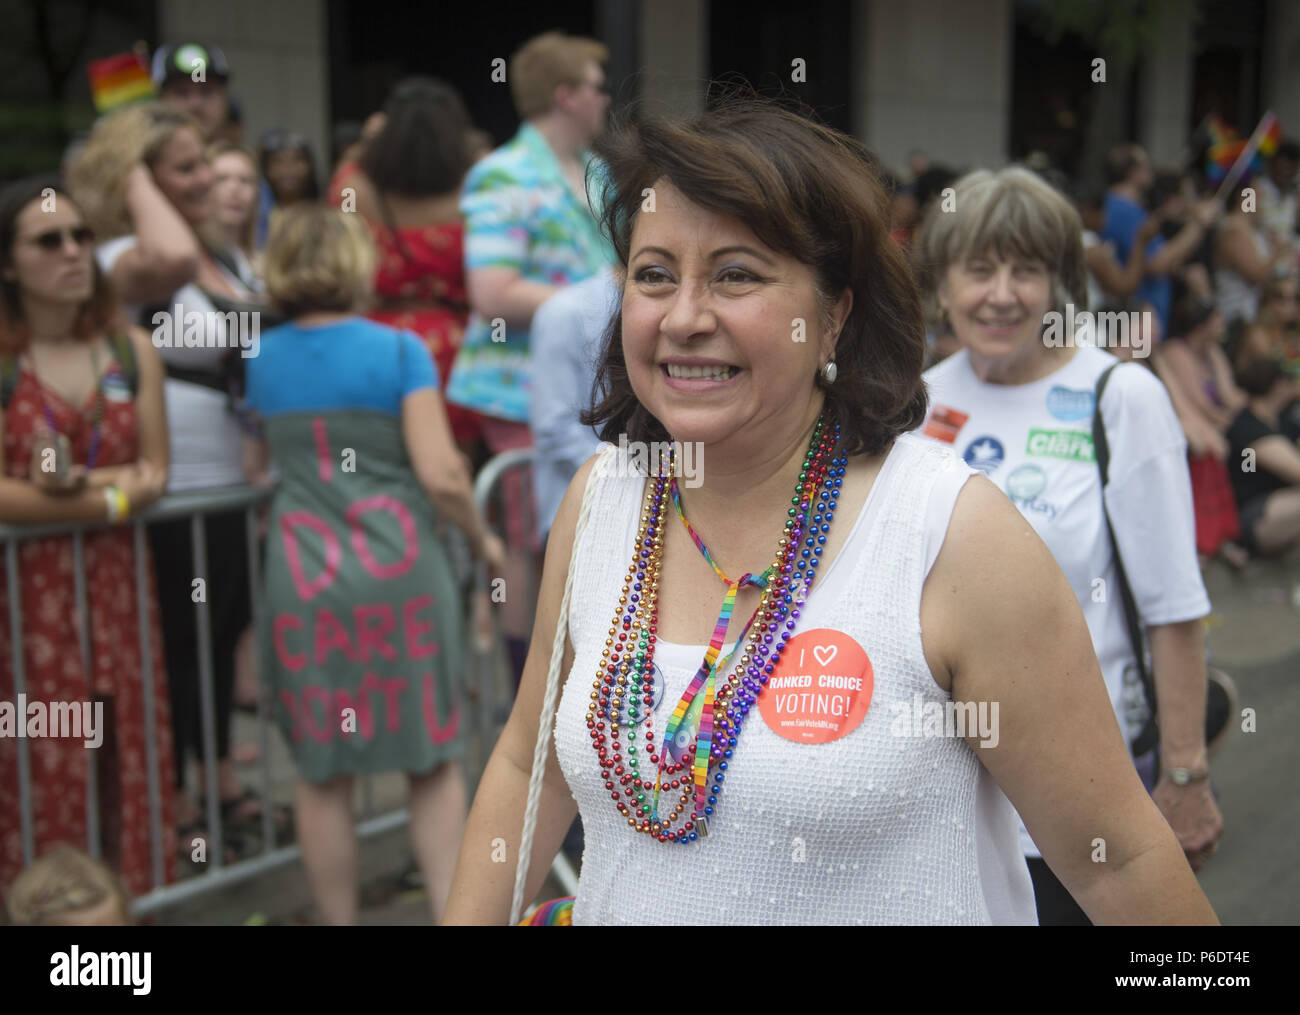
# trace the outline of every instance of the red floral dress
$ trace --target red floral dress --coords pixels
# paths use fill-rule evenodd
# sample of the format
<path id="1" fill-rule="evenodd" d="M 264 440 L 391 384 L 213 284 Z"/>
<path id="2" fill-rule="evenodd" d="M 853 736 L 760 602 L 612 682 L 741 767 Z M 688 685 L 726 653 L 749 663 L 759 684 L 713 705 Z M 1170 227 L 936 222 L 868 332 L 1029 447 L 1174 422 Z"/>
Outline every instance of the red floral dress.
<path id="1" fill-rule="evenodd" d="M 117 870 L 133 896 L 153 888 L 143 687 L 132 527 L 88 533 L 83 543 L 90 625 L 91 673 L 85 672 L 78 643 L 72 536 L 39 538 L 18 543 L 26 701 L 82 702 L 103 699 L 104 741 L 92 751 L 80 739 L 26 738 L 31 778 L 34 845 L 37 857 L 61 840 L 83 850 L 87 848 L 86 800 L 88 759 L 96 763 L 99 776 L 100 819 L 105 861 Z M 174 881 L 176 847 L 172 804 L 173 768 L 168 689 L 151 559 L 146 559 L 156 735 L 156 768 L 162 804 L 160 818 L 165 881 Z M 23 369 L 4 417 L 5 476 L 27 480 L 34 442 L 44 434 L 41 388 L 30 370 Z M 106 393 L 97 466 L 127 465 L 137 458 L 137 415 L 119 368 L 115 363 L 100 382 Z M 17 739 L 0 737 L 0 890 L 4 889 L 24 867 L 20 821 Z M 94 427 L 95 395 L 78 411 L 46 388 L 45 399 L 58 431 L 69 438 L 75 462 L 86 464 Z M 9 587 L 0 568 L 0 701 L 16 702 L 9 620 Z"/>
<path id="2" fill-rule="evenodd" d="M 445 392 L 455 357 L 462 343 L 469 312 L 464 271 L 463 249 L 464 231 L 460 221 L 421 227 L 400 228 L 397 233 L 378 223 L 370 223 L 378 254 L 375 283 L 376 309 L 369 314 L 370 319 L 395 328 L 409 330 L 420 336 L 437 364 L 441 389 Z M 456 440 L 470 443 L 480 434 L 477 414 L 449 403 L 446 407 Z"/>

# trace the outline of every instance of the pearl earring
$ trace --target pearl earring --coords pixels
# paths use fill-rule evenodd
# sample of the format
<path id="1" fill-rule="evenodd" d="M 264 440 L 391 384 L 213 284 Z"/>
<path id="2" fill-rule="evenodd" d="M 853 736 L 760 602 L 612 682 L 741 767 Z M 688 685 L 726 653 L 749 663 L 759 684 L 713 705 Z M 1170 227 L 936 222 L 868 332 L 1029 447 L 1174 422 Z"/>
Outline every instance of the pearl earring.
<path id="1" fill-rule="evenodd" d="M 830 360 L 822 367 L 820 373 L 827 384 L 833 384 L 836 379 L 838 373 L 837 366 L 834 360 Z"/>

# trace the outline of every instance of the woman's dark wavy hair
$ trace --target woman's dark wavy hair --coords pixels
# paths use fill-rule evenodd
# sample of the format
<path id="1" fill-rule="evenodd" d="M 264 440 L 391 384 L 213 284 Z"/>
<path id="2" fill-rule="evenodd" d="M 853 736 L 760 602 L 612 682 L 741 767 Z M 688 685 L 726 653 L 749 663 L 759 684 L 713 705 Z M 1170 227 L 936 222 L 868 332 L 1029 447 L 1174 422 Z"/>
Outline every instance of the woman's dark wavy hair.
<path id="1" fill-rule="evenodd" d="M 380 191 L 410 197 L 419 197 L 446 193 L 458 188 L 471 162 L 467 143 L 471 122 L 459 93 L 447 83 L 430 77 L 411 77 L 398 84 L 385 106 L 385 125 L 367 145 L 360 161 L 361 168 Z"/>
<path id="2" fill-rule="evenodd" d="M 0 191 L 0 270 L 13 264 L 18 215 L 33 202 L 42 200 L 51 192 L 56 201 L 65 201 L 81 210 L 55 174 L 28 176 L 9 184 Z M 74 336 L 88 341 L 103 332 L 123 325 L 118 304 L 110 283 L 92 253 L 91 266 L 93 285 L 91 295 L 82 306 L 74 324 Z M 21 295 L 17 282 L 4 278 L 0 271 L 0 354 L 13 354 L 24 350 L 30 339 L 28 325 L 23 314 Z"/>
<path id="3" fill-rule="evenodd" d="M 607 168 L 603 182 L 592 176 L 602 196 L 601 223 L 626 270 L 633 227 L 644 199 L 643 191 L 663 179 L 697 205 L 740 221 L 767 246 L 808 266 L 815 276 L 823 315 L 828 317 L 845 287 L 852 290 L 854 303 L 834 349 L 839 378 L 830 386 L 818 374 L 816 382 L 840 423 L 843 444 L 848 454 L 877 454 L 923 421 L 928 401 L 923 381 L 924 325 L 920 299 L 904 254 L 889 233 L 889 206 L 874 156 L 855 139 L 768 100 L 748 95 L 728 98 L 689 121 L 649 117 L 620 125 L 595 145 Z M 581 416 L 605 440 L 663 441 L 670 439 L 664 427 L 638 401 L 630 383 L 623 351 L 620 311 L 609 324 L 597 370 L 594 406 Z"/>

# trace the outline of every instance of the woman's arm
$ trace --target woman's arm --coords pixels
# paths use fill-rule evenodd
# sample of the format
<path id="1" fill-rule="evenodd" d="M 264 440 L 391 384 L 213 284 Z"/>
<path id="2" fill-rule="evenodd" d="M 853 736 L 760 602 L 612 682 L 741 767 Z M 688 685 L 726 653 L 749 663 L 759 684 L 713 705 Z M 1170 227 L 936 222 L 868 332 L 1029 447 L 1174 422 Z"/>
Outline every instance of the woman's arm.
<path id="1" fill-rule="evenodd" d="M 1226 439 L 1209 420 L 1191 406 L 1180 385 L 1172 375 L 1166 359 L 1162 352 L 1158 352 L 1151 361 L 1154 370 L 1164 386 L 1187 442 L 1189 453 L 1195 457 L 1209 455 L 1220 461 L 1225 461 L 1229 448 Z"/>
<path id="2" fill-rule="evenodd" d="M 1233 222 L 1229 218 L 1220 230 L 1215 242 L 1219 268 L 1227 268 L 1235 272 L 1252 285 L 1259 286 L 1269 279 L 1279 259 L 1276 253 L 1273 257 L 1261 257 L 1258 253 L 1247 224 L 1239 220 Z"/>
<path id="3" fill-rule="evenodd" d="M 161 358 L 148 333 L 142 328 L 132 326 L 130 333 L 138 374 L 136 405 L 138 436 L 137 462 L 147 461 L 160 470 L 165 480 L 170 469 L 170 445 L 164 393 L 165 371 Z"/>
<path id="4" fill-rule="evenodd" d="M 27 480 L 0 478 L 0 523 L 95 522 L 108 518 L 107 486 L 116 486 L 126 495 L 131 514 L 137 514 L 156 501 L 165 490 L 169 463 L 168 437 L 162 386 L 163 374 L 160 358 L 143 328 L 130 327 L 130 335 L 137 364 L 137 459 L 129 465 L 96 468 L 85 473 L 85 485 L 75 493 L 50 494 Z M 3 452 L 3 419 L 0 413 L 0 476 L 4 473 Z"/>
<path id="5" fill-rule="evenodd" d="M 1218 406 L 1213 403 L 1205 392 L 1203 372 L 1185 341 L 1173 340 L 1162 344 L 1156 351 L 1155 356 L 1165 369 L 1160 375 L 1171 392 L 1171 402 L 1175 400 L 1171 391 L 1176 387 L 1185 412 L 1195 414 L 1217 430 L 1227 426 L 1231 418 Z"/>
<path id="6" fill-rule="evenodd" d="M 242 444 L 242 470 L 249 483 L 256 486 L 265 486 L 270 484 L 270 465 L 271 457 L 268 444 L 264 439 L 245 435 Z"/>
<path id="7" fill-rule="evenodd" d="M 959 496 L 941 553 L 926 583 L 921 607 L 927 657 L 939 683 L 950 687 L 953 700 L 998 702 L 998 742 L 993 748 L 970 745 L 1019 812 L 1045 860 L 1094 923 L 1217 923 L 1174 835 L 1139 780 L 1120 733 L 1081 611 L 1069 585 L 1047 548 L 1008 500 L 984 478 L 968 482 Z"/>
<path id="8" fill-rule="evenodd" d="M 1168 776 L 1173 769 L 1208 770 L 1208 755 L 1205 739 L 1205 714 L 1207 690 L 1203 619 L 1147 627 L 1158 707 L 1157 720 L 1160 731 L 1160 779 L 1151 796 L 1170 824 L 1194 871 L 1199 868 L 1203 859 L 1202 851 L 1212 846 L 1223 832 L 1223 820 L 1206 780 L 1195 781 L 1184 787 L 1175 786 Z"/>
<path id="9" fill-rule="evenodd" d="M 198 241 L 189 225 L 156 185 L 147 167 L 139 163 L 127 175 L 125 198 L 137 243 L 122 253 L 112 267 L 111 278 L 120 299 L 127 304 L 151 305 L 166 301 L 180 288 L 194 279 L 199 267 Z"/>
<path id="10" fill-rule="evenodd" d="M 1260 438 L 1249 446 L 1256 451 L 1257 466 L 1274 475 L 1293 486 L 1300 486 L 1300 448 L 1281 434 L 1273 434 Z"/>
<path id="11" fill-rule="evenodd" d="M 1226 354 L 1221 347 L 1215 345 L 1210 348 L 1209 353 L 1215 385 L 1222 403 L 1220 407 L 1221 412 L 1226 415 L 1228 424 L 1248 402 L 1248 397 L 1236 384 L 1231 365 Z"/>
<path id="12" fill-rule="evenodd" d="M 1159 230 L 1159 218 L 1150 214 L 1138 228 L 1127 265 L 1121 266 L 1116 258 L 1110 245 L 1101 241 L 1085 249 L 1086 266 L 1095 276 L 1105 291 L 1120 300 L 1126 299 L 1136 291 L 1146 270 L 1146 249 L 1149 242 Z"/>
<path id="13" fill-rule="evenodd" d="M 513 710 L 481 779 L 463 839 L 444 923 L 502 925 L 508 920 L 529 781 L 542 704 L 581 502 L 595 455 L 576 474 L 563 499 L 549 537 L 531 645 Z M 577 809 L 556 757 L 553 738 L 548 738 L 547 760 L 525 895 L 526 904 L 536 896 Z M 503 838 L 507 845 L 506 864 L 492 861 L 492 842 Z M 566 636 L 560 674 L 568 674 L 575 654 Z"/>
<path id="14" fill-rule="evenodd" d="M 436 387 L 424 387 L 411 392 L 402 400 L 402 424 L 404 440 L 416 477 L 425 493 L 440 513 L 465 533 L 476 557 L 498 555 L 499 543 L 484 526 L 474 502 L 472 480 L 465 460 L 455 445 L 441 394 Z M 501 561 L 492 561 L 497 567 Z"/>
<path id="15" fill-rule="evenodd" d="M 488 267 L 470 270 L 467 274 L 467 291 L 471 305 L 486 319 L 502 318 L 510 328 L 528 328 L 535 312 L 545 300 L 558 291 L 558 286 L 525 280 L 519 271 L 511 268 Z"/>

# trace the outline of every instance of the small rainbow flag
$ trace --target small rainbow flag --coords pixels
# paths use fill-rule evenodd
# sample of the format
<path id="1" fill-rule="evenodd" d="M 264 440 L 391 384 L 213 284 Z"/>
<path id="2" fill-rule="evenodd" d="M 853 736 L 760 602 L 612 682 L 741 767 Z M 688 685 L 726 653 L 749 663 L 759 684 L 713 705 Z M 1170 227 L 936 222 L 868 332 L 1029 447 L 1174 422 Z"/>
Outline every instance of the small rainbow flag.
<path id="1" fill-rule="evenodd" d="M 137 52 L 127 52 L 89 63 L 88 69 L 93 101 L 97 112 L 104 113 L 133 102 L 151 99 L 155 94 L 149 71 L 142 57 Z"/>
<path id="2" fill-rule="evenodd" d="M 1207 175 L 1211 182 L 1218 184 L 1227 178 L 1240 159 L 1247 158 L 1238 173 L 1248 171 L 1254 174 L 1263 170 L 1263 160 L 1275 153 L 1281 140 L 1281 130 L 1275 115 L 1269 110 L 1249 139 L 1242 139 L 1216 116 L 1207 118 L 1207 133 L 1211 143 L 1207 152 Z"/>

